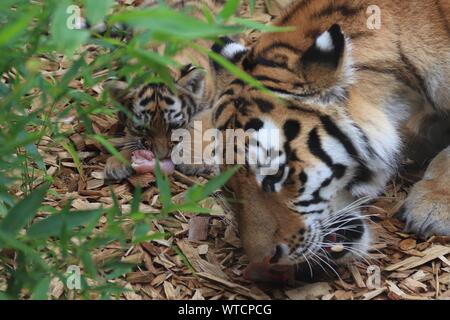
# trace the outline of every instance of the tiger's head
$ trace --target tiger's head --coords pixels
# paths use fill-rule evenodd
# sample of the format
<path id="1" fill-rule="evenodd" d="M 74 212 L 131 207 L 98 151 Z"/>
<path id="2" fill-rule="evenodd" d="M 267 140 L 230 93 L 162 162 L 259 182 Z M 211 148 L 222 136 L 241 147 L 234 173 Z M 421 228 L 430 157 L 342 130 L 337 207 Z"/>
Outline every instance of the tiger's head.
<path id="1" fill-rule="evenodd" d="M 179 70 L 178 75 L 174 74 L 174 90 L 163 84 L 157 83 L 145 84 L 135 88 L 130 88 L 126 82 L 113 80 L 106 82 L 107 88 L 114 99 L 127 109 L 128 114 L 119 111 L 119 122 L 125 127 L 126 135 L 137 139 L 130 139 L 140 145 L 133 145 L 132 148 L 139 149 L 151 149 L 157 159 L 167 159 L 170 155 L 172 150 L 171 131 L 177 129 L 186 128 L 193 116 L 205 107 L 206 71 L 189 64 Z"/>
<path id="2" fill-rule="evenodd" d="M 353 113 L 359 97 L 350 97 L 353 78 L 351 44 L 338 25 L 334 25 L 310 39 L 302 39 L 297 33 L 265 34 L 250 49 L 226 39 L 212 48 L 263 84 L 270 92 L 263 92 L 245 83 L 219 67 L 215 71 L 220 86 L 213 117 L 214 125 L 221 130 L 240 129 L 250 133 L 245 147 L 246 163 L 230 182 L 231 189 L 237 199 L 237 216 L 241 239 L 251 262 L 259 262 L 269 259 L 272 264 L 300 264 L 305 263 L 329 265 L 365 255 L 369 247 L 371 234 L 361 210 L 365 197 L 374 196 L 382 191 L 392 172 L 393 159 L 378 150 L 373 151 L 368 134 L 360 125 Z M 266 168 L 277 168 L 269 174 Z"/>

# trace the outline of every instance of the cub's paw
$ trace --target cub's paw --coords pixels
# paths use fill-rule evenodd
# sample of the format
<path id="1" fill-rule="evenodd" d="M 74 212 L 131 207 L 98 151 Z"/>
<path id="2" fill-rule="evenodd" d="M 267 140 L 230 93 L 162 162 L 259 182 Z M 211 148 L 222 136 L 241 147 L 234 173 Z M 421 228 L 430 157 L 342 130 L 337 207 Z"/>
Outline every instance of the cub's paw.
<path id="1" fill-rule="evenodd" d="M 400 217 L 406 221 L 406 231 L 415 233 L 420 236 L 427 238 L 433 235 L 446 236 L 450 236 L 450 146 L 436 157 L 432 162 L 426 172 L 424 178 L 413 187 L 405 203 Z"/>
<path id="2" fill-rule="evenodd" d="M 104 177 L 107 181 L 108 180 L 120 181 L 128 178 L 135 174 L 134 169 L 130 166 L 126 166 L 122 165 L 124 166 L 112 167 L 105 167 L 104 173 Z"/>

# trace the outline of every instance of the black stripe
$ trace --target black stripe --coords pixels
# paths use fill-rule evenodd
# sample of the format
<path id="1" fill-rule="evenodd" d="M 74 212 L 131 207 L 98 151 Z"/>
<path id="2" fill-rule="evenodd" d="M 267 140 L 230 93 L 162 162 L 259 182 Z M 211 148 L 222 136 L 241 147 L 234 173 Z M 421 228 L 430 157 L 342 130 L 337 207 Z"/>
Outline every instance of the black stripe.
<path id="1" fill-rule="evenodd" d="M 255 77 L 253 78 L 259 81 L 268 81 L 276 83 L 280 83 L 281 81 L 279 79 L 275 79 L 267 76 L 260 75 L 256 75 L 252 77 Z"/>
<path id="2" fill-rule="evenodd" d="M 226 101 L 222 103 L 217 107 L 217 108 L 214 114 L 214 120 L 217 121 L 218 119 L 222 114 L 227 106 L 231 105 L 231 103 L 230 101 Z"/>
<path id="3" fill-rule="evenodd" d="M 320 138 L 318 134 L 318 130 L 319 129 L 315 128 L 314 129 L 310 131 L 309 136 L 308 142 L 308 146 L 312 154 L 318 158 L 327 165 L 331 168 L 333 167 L 333 162 L 331 158 L 322 148 Z"/>
<path id="4" fill-rule="evenodd" d="M 238 63 L 247 52 L 247 50 L 243 50 L 243 51 L 236 52 L 233 57 L 229 58 L 230 61 L 235 64 Z"/>
<path id="5" fill-rule="evenodd" d="M 234 80 L 229 84 L 232 85 L 238 85 L 242 87 L 245 86 L 245 82 L 242 80 L 240 79 L 236 79 Z"/>
<path id="6" fill-rule="evenodd" d="M 303 52 L 301 49 L 295 47 L 290 44 L 281 42 L 275 42 L 258 52 L 259 57 L 260 56 L 264 56 L 269 52 L 276 49 L 285 49 L 290 51 L 295 54 L 295 55 L 300 56 L 304 53 Z"/>
<path id="7" fill-rule="evenodd" d="M 256 131 L 259 131 L 264 125 L 264 124 L 261 120 L 256 118 L 252 118 L 246 123 L 244 128 L 245 130 L 246 131 L 252 129 Z"/>
<path id="8" fill-rule="evenodd" d="M 286 62 L 277 62 L 258 56 L 254 61 L 254 66 L 255 68 L 257 64 L 258 65 L 273 68 L 280 69 L 284 69 L 294 73 L 294 70 L 290 69 Z"/>
<path id="9" fill-rule="evenodd" d="M 285 136 L 288 141 L 292 141 L 292 140 L 296 139 L 300 132 L 300 127 L 301 129 L 300 123 L 296 120 L 288 120 L 284 123 L 283 128 Z"/>
<path id="10" fill-rule="evenodd" d="M 326 201 L 320 196 L 320 191 L 324 188 L 330 185 L 333 180 L 333 176 L 323 181 L 319 188 L 313 192 L 312 196 L 312 200 L 300 201 L 299 201 L 293 204 L 296 206 L 307 207 L 314 204 L 318 204 Z"/>
<path id="11" fill-rule="evenodd" d="M 266 176 L 263 180 L 262 183 L 262 187 L 264 191 L 269 193 L 271 192 L 275 192 L 275 184 L 280 182 L 283 178 L 286 165 L 284 164 L 285 165 L 281 166 L 275 175 Z"/>
<path id="12" fill-rule="evenodd" d="M 230 96 L 234 95 L 234 90 L 231 88 L 228 89 L 219 96 L 219 100 L 220 99 L 225 96 L 230 95 Z"/>
<path id="13" fill-rule="evenodd" d="M 328 17 L 336 13 L 340 13 L 342 16 L 347 17 L 351 17 L 359 13 L 364 7 L 361 6 L 357 7 L 352 7 L 344 4 L 338 5 L 336 5 L 333 1 L 331 4 L 319 11 L 314 14 L 313 13 L 313 18 L 323 18 Z"/>
<path id="14" fill-rule="evenodd" d="M 152 97 L 147 97 L 143 99 L 142 99 L 139 104 L 144 107 L 145 106 L 150 103 L 153 99 Z"/>
<path id="15" fill-rule="evenodd" d="M 329 116 L 322 116 L 321 115 L 320 120 L 324 128 L 327 132 L 329 134 L 335 138 L 343 145 L 347 152 L 348 153 L 354 158 L 358 158 L 359 157 L 359 153 L 358 152 L 351 141 L 337 126 L 331 119 Z"/>
<path id="16" fill-rule="evenodd" d="M 235 104 L 234 102 L 236 108 L 239 112 L 240 113 L 245 116 L 248 116 L 250 112 L 249 107 L 251 106 L 251 102 L 244 98 L 240 97 L 235 100 Z"/>
<path id="17" fill-rule="evenodd" d="M 352 158 L 355 161 L 359 164 L 354 181 L 351 183 L 367 182 L 371 180 L 374 174 L 366 165 L 361 158 L 359 152 L 358 152 L 348 136 L 346 136 L 328 116 L 321 116 L 320 119 L 323 126 L 327 133 L 339 141 L 343 145 L 347 152 Z M 339 165 L 334 165 L 333 170 L 337 178 L 344 175 L 346 170 L 345 166 Z"/>
<path id="18" fill-rule="evenodd" d="M 259 98 L 253 98 L 254 103 L 256 104 L 261 112 L 266 113 L 270 112 L 274 109 L 274 105 L 269 101 Z"/>
<path id="19" fill-rule="evenodd" d="M 301 183 L 303 186 L 307 183 L 308 179 L 308 178 L 307 174 L 303 171 L 301 171 L 299 175 L 299 179 Z"/>
<path id="20" fill-rule="evenodd" d="M 301 213 L 305 215 L 316 214 L 323 214 L 324 210 L 315 210 L 311 211 L 305 211 Z"/>
<path id="21" fill-rule="evenodd" d="M 302 98 L 314 96 L 318 94 L 318 92 L 305 93 L 299 94 L 301 93 L 296 93 L 290 92 L 284 89 L 277 88 L 272 86 L 266 86 L 268 85 L 264 86 L 269 90 L 275 93 L 290 95 L 298 98 Z"/>
<path id="22" fill-rule="evenodd" d="M 147 84 L 146 86 L 145 84 L 139 92 L 138 95 L 139 98 L 143 98 L 142 97 L 146 92 L 147 90 L 152 88 L 153 86 L 151 84 Z"/>
<path id="23" fill-rule="evenodd" d="M 289 110 L 295 111 L 302 112 L 318 116 L 321 116 L 323 113 L 318 110 L 313 109 L 309 109 L 303 106 L 296 105 L 292 104 L 289 104 L 288 107 Z"/>

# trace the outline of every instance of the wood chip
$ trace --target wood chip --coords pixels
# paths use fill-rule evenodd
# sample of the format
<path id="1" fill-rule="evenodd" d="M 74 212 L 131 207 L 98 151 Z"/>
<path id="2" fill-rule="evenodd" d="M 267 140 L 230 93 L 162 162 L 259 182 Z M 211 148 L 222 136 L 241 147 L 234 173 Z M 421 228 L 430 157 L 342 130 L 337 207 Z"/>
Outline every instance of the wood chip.
<path id="1" fill-rule="evenodd" d="M 386 288 L 379 288 L 381 289 L 377 289 L 364 294 L 363 296 L 363 300 L 371 300 L 375 298 L 383 293 L 388 289 Z"/>
<path id="2" fill-rule="evenodd" d="M 401 241 L 399 245 L 399 248 L 404 251 L 408 251 L 416 248 L 417 242 L 415 239 L 406 239 L 402 241 Z"/>
<path id="3" fill-rule="evenodd" d="M 189 221 L 189 226 L 188 239 L 192 241 L 203 241 L 207 240 L 208 236 L 209 221 L 210 217 L 197 216 L 193 216 Z"/>
<path id="4" fill-rule="evenodd" d="M 317 300 L 326 295 L 330 293 L 332 289 L 329 283 L 323 282 L 319 282 L 317 283 L 310 284 L 294 289 L 285 291 L 285 293 L 289 299 L 294 300 Z"/>
<path id="5" fill-rule="evenodd" d="M 351 264 L 348 267 L 352 275 L 352 276 L 356 283 L 359 288 L 365 288 L 366 286 L 362 277 L 358 269 L 355 265 Z"/>
<path id="6" fill-rule="evenodd" d="M 429 262 L 438 258 L 445 255 L 450 254 L 450 247 L 445 247 L 440 245 L 436 245 L 425 251 L 425 257 L 411 257 L 400 262 L 392 265 L 385 268 L 386 271 L 391 271 L 398 270 L 402 271 L 411 269 Z"/>

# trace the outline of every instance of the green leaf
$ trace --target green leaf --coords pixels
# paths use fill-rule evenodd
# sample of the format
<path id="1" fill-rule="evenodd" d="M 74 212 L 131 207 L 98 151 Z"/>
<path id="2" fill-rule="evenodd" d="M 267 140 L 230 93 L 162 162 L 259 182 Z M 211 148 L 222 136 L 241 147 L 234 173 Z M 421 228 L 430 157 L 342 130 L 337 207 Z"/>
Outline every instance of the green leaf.
<path id="1" fill-rule="evenodd" d="M 0 230 L 4 232 L 13 236 L 17 234 L 19 230 L 26 226 L 30 221 L 36 214 L 46 194 L 50 184 L 46 184 L 35 190 L 28 196 L 17 204 L 12 208 L 4 219 L 0 224 Z"/>
<path id="2" fill-rule="evenodd" d="M 96 266 L 91 254 L 88 250 L 83 250 L 80 255 L 81 260 L 85 271 L 89 276 L 94 277 L 96 276 Z"/>
<path id="3" fill-rule="evenodd" d="M 227 21 L 237 10 L 239 6 L 240 2 L 240 0 L 228 0 L 221 11 L 218 16 L 221 20 L 222 21 Z"/>
<path id="4" fill-rule="evenodd" d="M 170 207 L 172 203 L 171 198 L 172 197 L 169 185 L 166 176 L 162 174 L 159 161 L 157 159 L 155 169 L 155 173 L 157 184 L 160 194 L 160 200 L 163 205 L 164 209 L 166 207 Z"/>
<path id="5" fill-rule="evenodd" d="M 58 50 L 65 52 L 68 56 L 72 56 L 75 51 L 88 40 L 90 33 L 86 30 L 78 29 L 79 27 L 77 23 L 81 16 L 81 12 L 79 7 L 71 4 L 71 1 L 65 0 L 60 2 L 56 10 L 54 11 L 50 29 L 53 41 Z"/>
<path id="6" fill-rule="evenodd" d="M 45 164 L 41 154 L 38 151 L 36 144 L 29 144 L 24 147 L 30 157 L 35 161 L 38 168 L 42 170 L 46 170 Z"/>
<path id="7" fill-rule="evenodd" d="M 110 280 L 121 276 L 129 272 L 131 272 L 134 265 L 129 263 L 126 263 L 118 261 L 109 261 L 105 263 L 105 269 L 111 269 L 111 273 L 105 276 L 105 280 Z"/>
<path id="8" fill-rule="evenodd" d="M 108 12 L 108 11 L 114 4 L 114 0 L 84 0 L 87 20 L 92 24 L 96 24 L 102 21 Z"/>
<path id="9" fill-rule="evenodd" d="M 135 190 L 133 195 L 133 199 L 131 205 L 131 210 L 130 214 L 133 215 L 137 213 L 139 213 L 139 209 L 141 198 L 142 191 L 141 193 L 141 187 L 138 186 Z"/>
<path id="10" fill-rule="evenodd" d="M 225 185 L 228 180 L 240 169 L 240 165 L 236 165 L 224 172 L 219 175 L 214 177 L 211 179 L 205 184 L 203 189 L 202 200 L 210 195 Z"/>
<path id="11" fill-rule="evenodd" d="M 42 239 L 47 238 L 53 236 L 58 236 L 61 232 L 61 228 L 65 225 L 66 228 L 70 230 L 77 227 L 88 224 L 99 219 L 103 211 L 101 208 L 96 210 L 84 211 L 72 211 L 67 213 L 65 217 L 60 214 L 55 214 L 48 217 L 33 224 L 29 229 L 27 233 L 28 238 L 33 239 Z"/>
<path id="12" fill-rule="evenodd" d="M 13 22 L 8 23 L 5 25 L 1 26 L 0 41 L 0 48 L 8 44 L 18 37 L 22 34 L 26 32 L 27 28 L 35 16 L 37 7 L 33 9 L 19 17 L 18 19 Z"/>
<path id="13" fill-rule="evenodd" d="M 274 26 L 269 24 L 265 24 L 250 20 L 236 17 L 232 17 L 231 19 L 230 17 L 230 22 L 238 24 L 250 29 L 255 29 L 264 32 L 284 32 L 295 31 L 295 27 L 282 27 Z"/>
<path id="14" fill-rule="evenodd" d="M 34 288 L 31 297 L 32 300 L 47 300 L 48 298 L 48 291 L 51 280 L 50 277 L 46 277 L 42 279 L 41 279 Z"/>
<path id="15" fill-rule="evenodd" d="M 94 139 L 104 146 L 107 150 L 110 153 L 115 157 L 121 162 L 124 164 L 129 165 L 130 165 L 129 161 L 127 161 L 117 149 L 108 141 L 103 137 L 97 134 L 96 134 L 88 136 L 90 137 L 93 139 Z"/>
<path id="16" fill-rule="evenodd" d="M 195 185 L 189 189 L 186 193 L 186 201 L 190 203 L 196 203 L 206 198 L 219 189 L 239 170 L 240 166 L 237 165 L 232 168 L 211 179 L 204 185 Z"/>
<path id="17" fill-rule="evenodd" d="M 269 95 L 273 95 L 262 83 L 255 79 L 247 73 L 239 68 L 231 62 L 222 56 L 210 50 L 204 48 L 195 44 L 191 44 L 195 49 L 203 53 L 207 54 L 210 58 L 218 63 L 226 69 L 232 74 L 237 77 L 254 87 Z"/>
<path id="18" fill-rule="evenodd" d="M 73 160 L 77 170 L 81 177 L 82 176 L 83 178 L 84 174 L 83 167 L 81 161 L 77 152 L 71 143 L 67 143 L 63 142 L 61 144 L 71 156 Z"/>
<path id="19" fill-rule="evenodd" d="M 115 14 L 110 18 L 109 23 L 112 24 L 119 22 L 125 23 L 135 27 L 140 27 L 152 31 L 155 38 L 167 42 L 175 39 L 181 42 L 186 42 L 192 40 L 196 40 L 200 38 L 210 38 L 219 37 L 224 35 L 235 34 L 243 31 L 242 27 L 236 26 L 230 26 L 212 25 L 197 19 L 181 12 L 162 6 L 150 9 L 128 10 Z"/>

